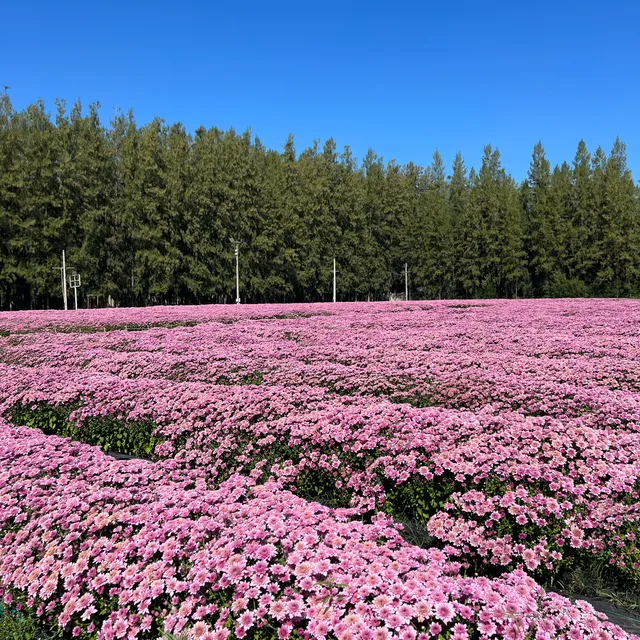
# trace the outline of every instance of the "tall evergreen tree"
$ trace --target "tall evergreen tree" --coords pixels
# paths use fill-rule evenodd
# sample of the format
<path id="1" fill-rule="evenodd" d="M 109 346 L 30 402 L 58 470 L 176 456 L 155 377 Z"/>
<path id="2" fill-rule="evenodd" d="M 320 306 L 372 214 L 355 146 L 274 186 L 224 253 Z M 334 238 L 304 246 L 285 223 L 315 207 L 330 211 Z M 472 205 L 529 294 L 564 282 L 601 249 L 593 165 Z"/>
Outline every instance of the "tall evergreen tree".
<path id="1" fill-rule="evenodd" d="M 427 297 L 443 298 L 453 296 L 453 234 L 452 219 L 449 207 L 449 186 L 446 179 L 446 171 L 442 157 L 437 150 L 433 156 L 432 162 L 427 168 L 421 180 L 417 222 L 414 235 L 418 241 L 413 250 L 414 276 L 420 286 L 421 293 Z"/>
<path id="2" fill-rule="evenodd" d="M 362 242 L 362 258 L 364 262 L 368 266 L 360 280 L 362 284 L 362 296 L 366 295 L 366 300 L 378 300 L 389 290 L 389 273 L 388 250 L 391 245 L 391 231 L 388 226 L 389 220 L 386 209 L 385 194 L 387 184 L 383 160 L 370 149 L 365 157 L 363 162 L 364 182 L 364 190 L 362 206 L 364 220 Z"/>
<path id="3" fill-rule="evenodd" d="M 568 261 L 570 273 L 575 274 L 576 278 L 582 282 L 589 284 L 589 273 L 591 269 L 590 243 L 591 239 L 591 199 L 590 195 L 592 175 L 591 164 L 591 157 L 583 140 L 581 139 L 573 163 L 573 202 L 568 246 L 569 250 Z"/>
<path id="4" fill-rule="evenodd" d="M 61 159 L 56 156 L 57 138 L 61 134 L 51 121 L 43 102 L 39 101 L 15 116 L 19 134 L 19 153 L 15 154 L 11 172 L 12 189 L 15 194 L 12 235 L 9 241 L 9 251 L 15 260 L 15 286 L 14 299 L 22 308 L 48 307 L 52 292 L 60 292 L 59 278 L 54 269 L 66 244 L 66 232 L 70 229 L 62 213 L 60 173 L 58 167 Z"/>
<path id="5" fill-rule="evenodd" d="M 604 200 L 599 210 L 597 227 L 600 232 L 598 236 L 600 262 L 596 278 L 596 289 L 607 295 L 616 296 L 627 295 L 633 291 L 637 274 L 637 243 L 634 226 L 635 188 L 627 163 L 625 145 L 617 138 L 604 168 Z"/>
<path id="6" fill-rule="evenodd" d="M 552 206 L 550 194 L 551 186 L 551 178 L 550 165 L 546 157 L 542 143 L 538 142 L 535 146 L 529 170 L 526 196 L 524 200 L 526 225 L 525 235 L 529 266 L 534 295 L 539 296 L 549 293 L 550 284 L 557 275 L 558 267 L 556 260 L 558 254 L 554 230 L 557 226 L 557 221 L 553 218 L 554 210 Z"/>
<path id="7" fill-rule="evenodd" d="M 15 283 L 18 276 L 17 260 L 13 241 L 16 231 L 17 218 L 19 214 L 17 198 L 17 177 L 15 169 L 17 163 L 16 155 L 19 151 L 19 137 L 16 127 L 15 114 L 10 99 L 6 93 L 1 93 L 0 98 L 0 309 L 5 308 L 11 309 L 15 303 Z"/>
<path id="8" fill-rule="evenodd" d="M 462 278 L 462 269 L 466 246 L 465 240 L 469 222 L 470 206 L 470 185 L 466 167 L 462 156 L 458 151 L 454 160 L 449 186 L 449 201 L 448 205 L 450 213 L 452 232 L 452 253 L 451 266 L 452 272 L 451 276 L 455 289 L 455 295 L 464 295 L 465 287 Z"/>
<path id="9" fill-rule="evenodd" d="M 554 250 L 553 259 L 556 267 L 548 284 L 547 291 L 548 295 L 560 297 L 586 296 L 586 288 L 576 271 L 575 253 L 576 231 L 573 226 L 574 202 L 573 171 L 569 164 L 565 162 L 560 167 L 556 166 L 551 176 L 551 183 L 549 193 L 551 231 L 554 238 Z"/>
<path id="10" fill-rule="evenodd" d="M 0 309 L 61 306 L 60 255 L 64 248 L 69 266 L 82 274 L 84 295 L 104 305 L 234 301 L 235 269 L 233 238 L 241 241 L 240 277 L 242 301 L 307 301 L 331 299 L 333 258 L 337 263 L 339 300 L 378 300 L 404 291 L 404 266 L 408 263 L 413 297 L 456 297 L 543 295 L 638 295 L 640 194 L 627 165 L 625 145 L 617 139 L 609 157 L 599 148 L 592 157 L 581 140 L 573 162 L 551 168 L 540 143 L 535 146 L 528 177 L 519 188 L 502 166 L 499 151 L 486 146 L 480 169 L 468 172 L 459 153 L 448 178 L 438 151 L 429 165 L 386 163 L 371 150 L 359 164 L 347 146 L 340 154 L 332 138 L 297 154 L 291 135 L 281 153 L 266 149 L 251 133 L 199 128 L 191 136 L 180 123 L 168 125 L 158 118 L 140 128 L 131 114 L 116 113 L 107 127 L 100 122 L 98 103 L 85 108 L 58 101 L 53 121 L 41 101 L 15 112 L 6 93 L 0 95 Z"/>
<path id="11" fill-rule="evenodd" d="M 603 218 L 606 200 L 606 177 L 607 157 L 602 148 L 598 147 L 593 155 L 591 165 L 591 179 L 589 185 L 589 202 L 586 221 L 587 233 L 587 251 L 585 251 L 587 268 L 586 280 L 592 291 L 596 292 L 600 295 L 605 294 L 608 287 L 608 277 L 603 275 L 606 259 L 605 252 L 605 229 L 602 228 L 601 223 Z"/>
<path id="12" fill-rule="evenodd" d="M 456 253 L 459 267 L 458 271 L 461 288 L 462 297 L 480 297 L 483 293 L 484 262 L 486 255 L 485 231 L 482 214 L 481 201 L 479 190 L 479 176 L 473 168 L 469 172 L 469 183 L 470 187 L 468 205 L 460 220 L 460 233 Z"/>
<path id="13" fill-rule="evenodd" d="M 208 130 L 202 127 L 196 131 L 193 145 L 192 158 L 193 179 L 186 193 L 186 197 L 191 207 L 191 224 L 185 231 L 185 241 L 191 248 L 192 258 L 190 271 L 188 275 L 190 290 L 198 302 L 223 302 L 232 299 L 233 289 L 229 280 L 231 276 L 232 260 L 231 248 L 229 238 L 236 230 L 227 230 L 219 208 L 221 185 L 217 169 L 218 165 L 218 150 L 223 132 L 214 128 Z"/>

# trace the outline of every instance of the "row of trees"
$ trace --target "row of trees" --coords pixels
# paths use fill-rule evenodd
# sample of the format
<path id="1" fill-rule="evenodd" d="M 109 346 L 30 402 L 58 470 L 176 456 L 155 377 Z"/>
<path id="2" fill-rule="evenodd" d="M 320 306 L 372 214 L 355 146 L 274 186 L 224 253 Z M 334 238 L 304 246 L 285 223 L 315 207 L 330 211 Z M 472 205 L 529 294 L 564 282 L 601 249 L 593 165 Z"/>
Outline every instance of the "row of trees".
<path id="1" fill-rule="evenodd" d="M 639 193 L 627 166 L 624 143 L 617 139 L 608 157 L 599 147 L 592 156 L 581 141 L 573 162 L 551 168 L 541 144 L 536 144 L 527 180 L 519 185 L 502 167 L 499 151 L 486 146 L 479 171 L 468 170 L 459 154 L 449 175 L 437 150 L 427 167 L 386 163 L 371 150 L 359 164 L 347 146 L 339 153 L 332 139 L 297 153 L 290 135 L 281 153 L 268 149 L 249 133 L 200 128 L 191 136 L 180 123 L 168 125 L 159 118 L 139 127 L 131 114 L 117 113 L 108 126 L 101 124 L 98 105 L 68 107 L 60 100 L 53 119 L 41 101 L 16 112 L 6 94 L 0 95 L 0 308 L 41 308 L 61 306 L 60 253 L 66 248 L 69 263 L 83 275 L 83 292 L 121 305 L 234 301 L 235 276 L 232 237 L 242 239 L 240 276 L 243 301 L 314 301 L 331 299 L 333 256 L 338 264 L 339 300 L 386 299 L 392 291 L 404 291 L 403 265 L 408 262 L 412 297 L 613 296 L 638 295 L 640 262 Z"/>

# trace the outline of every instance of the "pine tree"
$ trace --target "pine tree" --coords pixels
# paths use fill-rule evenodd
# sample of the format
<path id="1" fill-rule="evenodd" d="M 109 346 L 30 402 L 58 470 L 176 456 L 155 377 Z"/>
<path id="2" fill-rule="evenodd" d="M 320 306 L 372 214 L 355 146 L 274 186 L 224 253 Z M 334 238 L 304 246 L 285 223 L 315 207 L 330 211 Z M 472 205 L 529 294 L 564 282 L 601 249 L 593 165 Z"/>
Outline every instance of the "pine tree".
<path id="1" fill-rule="evenodd" d="M 381 297 L 386 298 L 390 292 L 404 291 L 404 267 L 408 257 L 408 244 L 406 240 L 407 234 L 414 232 L 410 225 L 411 219 L 410 212 L 415 208 L 416 184 L 418 173 L 416 166 L 402 167 L 392 160 L 386 166 L 384 187 L 382 193 L 381 212 L 382 224 L 378 234 L 379 249 L 386 265 L 386 286 L 381 283 L 384 288 Z"/>
<path id="2" fill-rule="evenodd" d="M 476 240 L 479 254 L 475 259 L 477 272 L 479 277 L 479 288 L 472 294 L 484 297 L 494 297 L 498 295 L 500 264 L 500 225 L 499 221 L 501 204 L 500 199 L 500 173 L 501 169 L 499 152 L 489 145 L 485 147 L 481 167 L 474 185 L 472 206 L 475 210 L 476 220 L 479 227 L 476 231 Z"/>
<path id="3" fill-rule="evenodd" d="M 463 297 L 477 297 L 483 294 L 483 283 L 484 271 L 483 267 L 486 255 L 485 231 L 482 214 L 482 198 L 480 194 L 479 178 L 473 167 L 469 173 L 469 199 L 467 208 L 463 211 L 463 216 L 460 220 L 460 233 L 456 249 L 459 277 Z"/>
<path id="4" fill-rule="evenodd" d="M 555 246 L 556 238 L 553 232 L 554 228 L 558 224 L 552 218 L 552 210 L 550 198 L 551 181 L 550 164 L 546 158 L 543 145 L 539 142 L 535 145 L 528 175 L 528 188 L 525 200 L 526 222 L 526 245 L 534 296 L 548 295 L 550 284 L 558 272 L 558 267 L 556 262 L 557 250 Z"/>
<path id="5" fill-rule="evenodd" d="M 591 268 L 590 243 L 591 237 L 590 193 L 592 172 L 591 167 L 591 157 L 583 140 L 581 139 L 573 163 L 573 202 L 568 246 L 569 250 L 568 261 L 570 273 L 587 286 L 590 284 L 589 275 Z"/>
<path id="6" fill-rule="evenodd" d="M 340 155 L 339 160 L 338 180 L 335 186 L 335 208 L 341 241 L 339 257 L 341 268 L 340 288 L 339 292 L 341 300 L 353 300 L 362 299 L 366 294 L 360 278 L 363 267 L 368 268 L 362 262 L 360 252 L 360 234 L 363 228 L 362 202 L 363 198 L 363 181 L 362 176 L 357 167 L 357 162 L 352 153 L 350 147 L 346 146 Z"/>
<path id="7" fill-rule="evenodd" d="M 391 235 L 388 225 L 387 212 L 385 211 L 386 183 L 385 168 L 382 160 L 370 148 L 363 161 L 364 183 L 364 189 L 362 207 L 364 221 L 363 232 L 361 239 L 362 249 L 361 253 L 363 264 L 367 267 L 358 279 L 362 284 L 362 295 L 368 300 L 383 299 L 389 290 L 389 267 L 388 250 L 391 245 Z"/>
<path id="8" fill-rule="evenodd" d="M 591 179 L 589 185 L 587 215 L 585 220 L 587 232 L 587 248 L 585 252 L 587 269 L 586 280 L 592 292 L 601 295 L 607 295 L 613 278 L 613 274 L 605 274 L 606 266 L 605 243 L 605 230 L 602 224 L 606 201 L 606 178 L 607 158 L 602 148 L 598 147 L 593 155 L 591 163 Z"/>
<path id="9" fill-rule="evenodd" d="M 433 161 L 427 168 L 420 185 L 420 195 L 415 236 L 420 242 L 413 250 L 414 276 L 421 285 L 421 291 L 428 297 L 451 297 L 454 291 L 453 282 L 453 233 L 452 220 L 449 208 L 448 187 L 446 179 L 444 162 L 438 150 L 433 154 Z"/>
<path id="10" fill-rule="evenodd" d="M 470 205 L 470 186 L 466 168 L 462 155 L 458 152 L 455 157 L 450 181 L 448 206 L 450 213 L 452 232 L 452 256 L 451 260 L 452 278 L 455 296 L 464 295 L 465 286 L 462 280 L 462 269 L 464 262 Z"/>
<path id="11" fill-rule="evenodd" d="M 283 301 L 304 299 L 303 286 L 299 279 L 299 275 L 304 254 L 304 211 L 300 165 L 297 158 L 293 136 L 289 135 L 285 144 L 281 158 L 282 205 L 276 209 L 280 212 L 269 224 L 277 227 L 277 231 L 281 236 L 281 249 L 278 253 L 277 260 L 279 267 L 273 286 L 287 287 L 279 290 L 283 293 Z M 276 204 L 279 198 L 278 191 L 276 191 Z"/>
<path id="12" fill-rule="evenodd" d="M 115 174 L 115 169 L 108 141 L 99 118 L 99 104 L 90 104 L 87 116 L 81 114 L 81 108 L 78 103 L 72 111 L 69 134 L 72 154 L 66 167 L 67 177 L 61 180 L 61 184 L 69 187 L 63 198 L 63 212 L 70 228 L 67 236 L 70 262 L 75 265 L 82 278 L 83 284 L 82 291 L 92 295 L 102 295 L 104 300 L 115 288 L 108 284 L 112 277 L 110 261 L 111 251 L 109 239 L 112 235 Z"/>
<path id="13" fill-rule="evenodd" d="M 133 190 L 134 220 L 132 241 L 134 250 L 133 283 L 133 292 L 139 302 L 158 304 L 168 302 L 171 286 L 171 270 L 173 265 L 170 260 L 169 249 L 171 241 L 171 231 L 168 221 L 167 206 L 166 125 L 157 118 L 140 130 L 138 138 L 137 165 L 134 177 Z"/>
<path id="14" fill-rule="evenodd" d="M 192 259 L 192 248 L 189 243 L 186 231 L 192 222 L 192 210 L 187 196 L 188 188 L 192 181 L 191 152 L 192 140 L 181 123 L 176 123 L 170 127 L 167 135 L 165 159 L 166 165 L 166 202 L 167 236 L 165 247 L 165 259 L 168 264 L 168 296 L 178 304 L 193 301 L 193 294 L 190 287 L 190 271 L 197 268 Z"/>
<path id="15" fill-rule="evenodd" d="M 51 292 L 60 292 L 60 280 L 54 269 L 59 263 L 59 257 L 66 244 L 66 228 L 61 209 L 59 175 L 57 169 L 60 159 L 56 157 L 56 139 L 59 133 L 45 110 L 44 104 L 40 101 L 28 107 L 16 117 L 20 140 L 20 153 L 15 155 L 15 162 L 11 170 L 13 187 L 16 197 L 9 251 L 15 258 L 15 286 L 14 299 L 18 306 L 24 308 L 49 307 Z"/>
<path id="16" fill-rule="evenodd" d="M 135 281 L 134 265 L 135 261 L 134 230 L 137 223 L 138 192 L 136 186 L 136 175 L 138 168 L 139 133 L 132 113 L 124 114 L 118 110 L 112 119 L 107 135 L 108 163 L 112 168 L 113 177 L 112 194 L 112 204 L 110 208 L 110 220 L 105 241 L 108 258 L 107 267 L 99 289 L 93 293 L 98 296 L 96 302 L 102 304 L 109 301 L 113 304 L 127 305 L 135 303 L 134 289 Z"/>
<path id="17" fill-rule="evenodd" d="M 575 253 L 576 231 L 573 226 L 574 198 L 573 171 L 569 164 L 565 162 L 560 167 L 556 166 L 552 174 L 549 195 L 550 208 L 552 227 L 551 231 L 555 240 L 554 244 L 555 250 L 553 257 L 557 267 L 548 285 L 548 295 L 556 297 L 574 297 L 587 295 L 586 287 L 576 271 L 576 265 L 573 257 Z"/>
<path id="18" fill-rule="evenodd" d="M 634 230 L 635 186 L 627 165 L 625 145 L 617 138 L 604 168 L 604 202 L 599 210 L 598 225 L 600 232 L 598 239 L 600 262 L 595 284 L 598 291 L 604 294 L 612 296 L 628 295 L 631 291 L 637 271 L 635 255 L 637 255 Z"/>
<path id="19" fill-rule="evenodd" d="M 16 294 L 15 283 L 18 276 L 17 262 L 12 240 L 15 234 L 18 211 L 16 177 L 16 155 L 18 151 L 18 137 L 15 124 L 15 114 L 9 96 L 5 93 L 0 94 L 0 309 L 10 309 L 14 307 Z"/>
<path id="20" fill-rule="evenodd" d="M 191 224 L 185 232 L 185 242 L 191 247 L 192 259 L 188 276 L 189 280 L 189 289 L 199 302 L 223 302 L 231 299 L 231 284 L 229 276 L 232 272 L 232 257 L 229 237 L 233 232 L 225 228 L 219 206 L 220 180 L 217 170 L 218 162 L 218 149 L 223 133 L 215 128 L 207 130 L 202 127 L 196 131 L 193 145 L 192 158 L 193 179 L 187 191 L 186 197 L 191 207 Z"/>
<path id="21" fill-rule="evenodd" d="M 499 266 L 498 295 L 502 297 L 517 297 L 526 291 L 529 281 L 524 243 L 523 214 L 517 186 L 514 180 L 502 170 L 500 176 L 500 214 L 498 219 L 499 225 L 498 262 Z"/>

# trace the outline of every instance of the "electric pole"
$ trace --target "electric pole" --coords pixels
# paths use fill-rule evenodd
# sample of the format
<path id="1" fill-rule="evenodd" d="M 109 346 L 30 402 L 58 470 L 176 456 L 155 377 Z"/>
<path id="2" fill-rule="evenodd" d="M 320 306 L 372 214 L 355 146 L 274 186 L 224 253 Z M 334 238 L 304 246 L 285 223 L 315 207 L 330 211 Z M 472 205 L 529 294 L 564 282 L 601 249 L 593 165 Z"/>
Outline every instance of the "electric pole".
<path id="1" fill-rule="evenodd" d="M 66 275 L 66 268 L 65 253 L 65 249 L 62 252 L 62 270 L 63 288 L 64 310 L 68 310 L 67 298 Z"/>
<path id="2" fill-rule="evenodd" d="M 229 238 L 232 244 L 234 244 L 234 248 L 236 267 L 236 304 L 240 304 L 241 300 L 240 300 L 239 277 L 239 245 L 243 241 L 234 240 L 233 238 Z"/>
<path id="3" fill-rule="evenodd" d="M 235 248 L 236 270 L 236 304 L 240 304 L 239 278 L 239 250 L 237 244 Z"/>
<path id="4" fill-rule="evenodd" d="M 335 304 L 336 300 L 336 260 L 334 256 L 333 263 L 333 301 Z"/>
<path id="5" fill-rule="evenodd" d="M 78 309 L 77 300 L 77 291 L 81 284 L 81 275 L 75 272 L 69 278 L 70 285 L 74 292 L 74 307 L 76 311 Z"/>
<path id="6" fill-rule="evenodd" d="M 408 265 L 409 264 L 405 263 L 405 301 L 408 301 Z"/>
<path id="7" fill-rule="evenodd" d="M 67 295 L 66 267 L 65 252 L 63 249 L 62 254 L 62 266 L 54 267 L 55 270 L 60 270 L 61 276 L 61 284 L 63 300 L 64 308 L 65 311 L 68 310 Z"/>

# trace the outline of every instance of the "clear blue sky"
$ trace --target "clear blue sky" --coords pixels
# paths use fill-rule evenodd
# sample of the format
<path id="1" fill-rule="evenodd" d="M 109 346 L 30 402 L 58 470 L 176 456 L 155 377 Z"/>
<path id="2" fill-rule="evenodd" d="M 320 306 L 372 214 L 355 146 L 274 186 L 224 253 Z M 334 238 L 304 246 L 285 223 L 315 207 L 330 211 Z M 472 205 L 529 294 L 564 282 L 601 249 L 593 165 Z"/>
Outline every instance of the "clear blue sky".
<path id="1" fill-rule="evenodd" d="M 468 166 L 478 165 L 485 143 L 500 147 L 505 165 L 518 180 L 525 177 L 534 143 L 541 139 L 551 162 L 572 161 L 579 138 L 584 137 L 591 152 L 600 144 L 608 152 L 617 134 L 627 143 L 630 167 L 640 179 L 640 8 L 636 1 L 539 1 L 431 2 L 247 1 L 65 2 L 26 2 L 5 2 L 2 11 L 0 84 L 8 84 L 15 107 L 20 108 L 40 97 L 53 112 L 55 97 L 101 103 L 103 120 L 109 120 L 115 107 L 132 108 L 140 124 L 157 115 L 171 122 L 180 120 L 192 131 L 199 125 L 245 130 L 248 126 L 269 147 L 280 149 L 290 131 L 295 135 L 298 152 L 315 140 L 333 136 L 340 147 L 348 143 L 360 159 L 370 146 L 386 159 L 426 164 L 437 147 L 449 166 L 457 149 L 463 153 Z"/>

